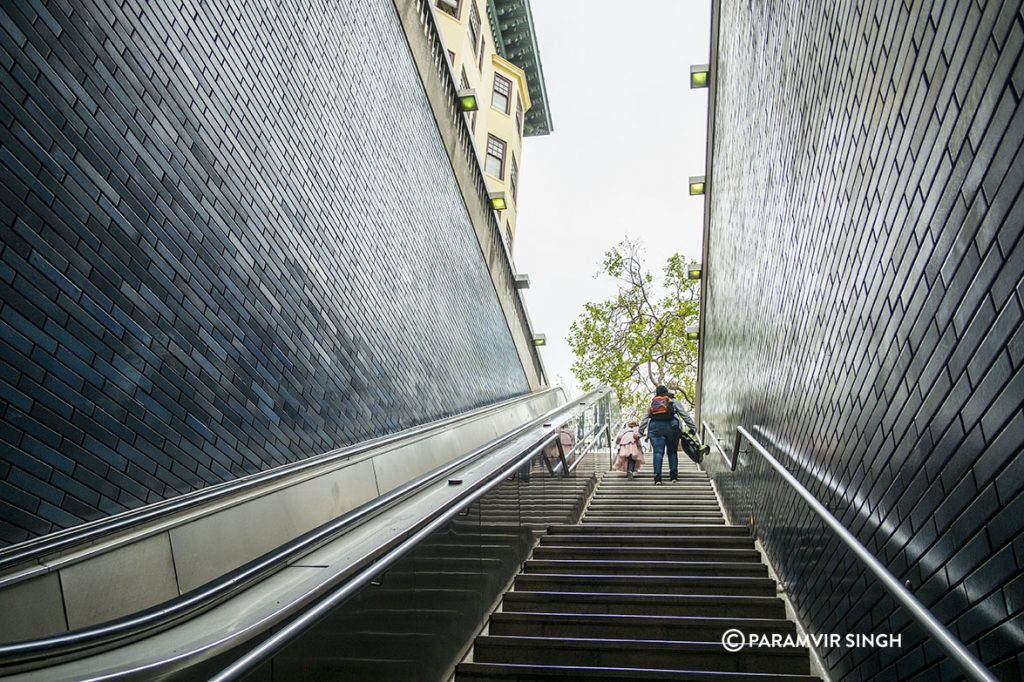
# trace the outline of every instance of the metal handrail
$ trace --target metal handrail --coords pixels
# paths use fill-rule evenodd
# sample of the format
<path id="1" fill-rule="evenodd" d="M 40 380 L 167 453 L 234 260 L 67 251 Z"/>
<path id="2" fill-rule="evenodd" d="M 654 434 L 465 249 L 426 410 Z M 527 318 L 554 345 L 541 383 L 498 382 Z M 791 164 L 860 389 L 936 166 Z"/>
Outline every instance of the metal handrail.
<path id="1" fill-rule="evenodd" d="M 424 518 L 421 527 L 405 540 L 396 539 L 387 553 L 361 567 L 357 573 L 334 591 L 319 600 L 311 607 L 254 648 L 212 677 L 210 682 L 228 682 L 239 679 L 266 661 L 339 605 L 412 550 L 422 541 L 457 515 L 465 508 L 529 464 L 536 455 L 544 450 L 550 441 L 550 437 L 533 447 L 491 477 L 480 480 L 466 489 L 463 495 L 453 499 Z M 604 424 L 597 427 L 598 433 L 609 425 Z"/>
<path id="2" fill-rule="evenodd" d="M 65 634 L 0 646 L 0 665 L 13 665 L 35 660 L 69 654 L 113 641 L 126 641 L 150 634 L 215 606 L 234 594 L 272 573 L 295 558 L 311 551 L 361 523 L 396 505 L 419 490 L 443 478 L 456 469 L 508 443 L 539 424 L 556 421 L 564 414 L 580 408 L 572 403 L 561 406 L 478 448 L 380 496 L 248 563 L 194 591 L 157 607 L 117 620 Z M 601 388 L 588 393 L 588 398 L 602 398 L 608 389 Z M 550 442 L 550 434 L 542 442 Z"/>
<path id="3" fill-rule="evenodd" d="M 705 443 L 709 435 L 714 446 L 719 452 L 725 463 L 731 466 L 731 470 L 735 470 L 734 466 L 732 466 L 731 462 L 711 428 L 706 421 L 702 421 L 702 425 L 705 437 Z"/>
<path id="4" fill-rule="evenodd" d="M 618 454 L 612 449 L 611 434 L 610 429 L 608 434 L 609 454 L 609 470 L 611 470 Z M 617 434 L 622 431 L 628 424 L 630 420 L 628 419 L 622 421 L 616 431 Z"/>
<path id="5" fill-rule="evenodd" d="M 915 621 L 935 639 L 942 650 L 957 663 L 968 678 L 980 682 L 998 682 L 992 674 L 885 566 L 805 487 L 742 426 L 738 426 L 730 469 L 735 472 L 741 443 L 745 439 L 782 477 L 882 583 L 893 597 L 910 612 Z"/>
<path id="6" fill-rule="evenodd" d="M 566 477 L 575 467 L 567 464 L 571 455 L 579 450 L 581 451 L 574 463 L 578 461 L 587 454 L 599 435 L 608 428 L 608 423 L 596 425 L 590 432 L 582 438 L 570 449 L 568 453 L 564 453 L 562 457 L 562 462 Z M 562 446 L 559 438 L 558 446 L 561 453 Z"/>
<path id="7" fill-rule="evenodd" d="M 346 461 L 363 453 L 397 443 L 406 443 L 419 436 L 460 422 L 475 419 L 559 388 L 549 388 L 543 390 L 505 400 L 467 412 L 413 427 L 396 433 L 336 449 L 295 462 L 197 490 L 175 497 L 37 538 L 0 550 L 0 569 L 27 563 L 45 556 L 106 537 L 189 509 L 286 478 L 292 477 L 310 469 L 315 469 Z"/>
<path id="8" fill-rule="evenodd" d="M 602 432 L 607 433 L 610 428 L 610 423 L 606 422 L 603 425 L 599 424 L 595 429 L 595 437 L 592 441 L 569 466 L 569 473 L 575 472 L 575 470 L 588 454 L 594 451 L 594 447 L 598 444 L 600 436 Z"/>

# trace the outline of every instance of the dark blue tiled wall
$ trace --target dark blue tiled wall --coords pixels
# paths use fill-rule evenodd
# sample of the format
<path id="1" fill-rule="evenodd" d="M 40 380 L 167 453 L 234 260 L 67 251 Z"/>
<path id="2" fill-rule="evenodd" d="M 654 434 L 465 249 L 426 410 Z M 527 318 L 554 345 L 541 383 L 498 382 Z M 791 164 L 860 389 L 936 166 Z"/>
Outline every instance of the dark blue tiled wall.
<path id="1" fill-rule="evenodd" d="M 286 2 L 79 2 L 27 0 L 0 5 L 0 439 L 0 545 L 17 541 L 525 392 L 527 383 L 391 0 L 347 4 L 313 0 Z"/>
<path id="2" fill-rule="evenodd" d="M 965 643 L 1003 679 L 1020 679 L 1024 646 L 1024 273 L 1024 106 L 1024 20 L 1020 1 L 721 2 L 714 153 L 711 168 L 702 416 L 729 445 L 739 424 L 752 429 L 794 474 Z M 737 474 L 730 474 L 717 455 L 708 460 L 728 506 L 738 520 L 750 517 L 812 633 L 904 631 L 902 649 L 823 650 L 836 679 L 954 679 L 954 669 L 812 513 L 754 454 L 743 453 Z"/>

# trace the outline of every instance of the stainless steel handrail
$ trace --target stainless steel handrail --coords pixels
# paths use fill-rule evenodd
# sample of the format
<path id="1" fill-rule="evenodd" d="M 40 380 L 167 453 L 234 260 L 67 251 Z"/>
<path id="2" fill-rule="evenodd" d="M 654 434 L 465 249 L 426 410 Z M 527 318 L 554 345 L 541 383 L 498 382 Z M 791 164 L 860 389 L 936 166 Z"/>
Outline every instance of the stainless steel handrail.
<path id="1" fill-rule="evenodd" d="M 732 470 L 735 470 L 716 436 L 706 421 L 702 421 L 702 425 L 705 438 L 704 439 L 705 443 L 707 441 L 707 437 L 709 436 L 714 446 L 719 452 L 725 463 L 730 465 Z"/>
<path id="2" fill-rule="evenodd" d="M 882 583 L 893 597 L 910 612 L 916 622 L 932 636 L 943 651 L 958 664 L 968 678 L 980 682 L 998 682 L 991 673 L 878 559 L 806 488 L 743 427 L 738 426 L 730 469 L 735 472 L 741 444 L 744 438 L 782 477 L 808 504 L 811 508 L 854 553 Z"/>
<path id="3" fill-rule="evenodd" d="M 0 550 L 0 569 L 30 562 L 45 556 L 106 537 L 204 504 L 313 469 L 348 460 L 363 453 L 397 443 L 406 443 L 419 436 L 461 422 L 479 418 L 518 403 L 558 389 L 550 388 L 505 400 L 463 413 L 341 448 L 336 449 L 278 467 L 214 485 L 175 497 L 40 537 Z"/>
<path id="4" fill-rule="evenodd" d="M 610 429 L 608 434 L 609 454 L 609 470 L 611 470 L 614 464 L 617 455 L 612 446 L 612 438 Z M 629 422 L 628 418 L 627 420 L 623 420 L 616 431 L 618 433 L 625 429 Z"/>
<path id="5" fill-rule="evenodd" d="M 610 423 L 606 422 L 603 426 L 599 424 L 596 428 L 596 436 L 593 441 L 570 465 L 569 470 L 570 472 L 574 471 L 587 455 L 593 451 L 593 447 L 597 445 L 602 432 L 609 435 L 610 439 Z"/>
<path id="6" fill-rule="evenodd" d="M 135 615 L 69 633 L 0 646 L 0 665 L 9 665 L 67 654 L 101 645 L 111 641 L 127 641 L 155 631 L 212 607 L 238 591 L 254 583 L 295 557 L 306 553 L 370 518 L 392 507 L 416 491 L 443 478 L 456 469 L 518 437 L 530 429 L 547 422 L 559 423 L 580 407 L 574 404 L 564 404 L 516 429 L 381 496 L 350 511 L 334 520 L 289 542 L 275 550 L 198 589 L 165 604 Z M 609 390 L 602 387 L 588 394 L 588 399 L 601 399 Z M 542 443 L 551 442 L 549 433 Z"/>
<path id="7" fill-rule="evenodd" d="M 608 424 L 598 424 L 587 434 L 582 438 L 570 449 L 568 453 L 564 453 L 562 460 L 563 466 L 565 467 L 566 475 L 576 467 L 565 463 L 570 461 L 570 455 L 580 450 L 581 452 L 575 461 L 577 461 L 588 453 L 591 446 L 595 443 L 597 438 L 602 432 L 608 428 Z M 559 440 L 559 450 L 562 447 Z"/>
<path id="8" fill-rule="evenodd" d="M 345 600 L 412 550 L 416 545 L 457 515 L 463 509 L 519 471 L 548 446 L 549 437 L 516 459 L 491 477 L 480 481 L 423 520 L 424 525 L 412 535 L 389 550 L 381 557 L 370 563 L 334 591 L 318 600 L 314 605 L 212 678 L 210 682 L 226 682 L 239 679 L 266 661 Z M 603 424 L 597 427 L 596 432 L 600 432 Z"/>

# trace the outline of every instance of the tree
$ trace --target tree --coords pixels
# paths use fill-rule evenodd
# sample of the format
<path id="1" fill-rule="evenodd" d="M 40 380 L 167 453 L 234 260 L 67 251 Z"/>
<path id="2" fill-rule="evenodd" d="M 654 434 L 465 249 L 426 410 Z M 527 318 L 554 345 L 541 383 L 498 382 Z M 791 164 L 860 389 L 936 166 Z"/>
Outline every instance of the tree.
<path id="1" fill-rule="evenodd" d="M 606 301 L 585 303 L 583 313 L 571 324 L 568 342 L 576 358 L 571 369 L 584 391 L 606 383 L 614 389 L 626 415 L 643 415 L 655 385 L 668 385 L 677 397 L 692 407 L 694 403 L 697 359 L 697 343 L 686 339 L 686 328 L 699 322 L 699 281 L 687 279 L 687 266 L 692 262 L 679 253 L 668 257 L 660 282 L 645 268 L 641 243 L 627 239 L 605 253 L 601 271 L 594 277 L 611 276 L 618 284 L 618 293 Z"/>

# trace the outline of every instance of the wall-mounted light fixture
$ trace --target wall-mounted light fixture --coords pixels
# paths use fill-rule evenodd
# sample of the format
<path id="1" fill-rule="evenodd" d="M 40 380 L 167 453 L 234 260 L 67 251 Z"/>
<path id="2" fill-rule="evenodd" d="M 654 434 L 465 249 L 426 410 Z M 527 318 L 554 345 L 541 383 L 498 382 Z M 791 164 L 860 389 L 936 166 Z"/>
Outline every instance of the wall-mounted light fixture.
<path id="1" fill-rule="evenodd" d="M 495 192 L 488 195 L 492 209 L 497 211 L 501 211 L 507 208 L 506 198 L 504 192 Z"/>
<path id="2" fill-rule="evenodd" d="M 696 196 L 705 194 L 705 176 L 691 176 L 689 179 L 689 194 L 692 196 Z"/>
<path id="3" fill-rule="evenodd" d="M 708 88 L 709 64 L 702 64 L 700 65 L 690 65 L 690 85 L 691 89 Z"/>
<path id="4" fill-rule="evenodd" d="M 686 328 L 686 339 L 695 341 L 699 339 L 699 327 L 695 326 L 691 326 Z"/>
<path id="5" fill-rule="evenodd" d="M 478 103 L 476 93 L 474 89 L 463 89 L 458 92 L 457 97 L 461 111 L 466 113 L 476 111 L 478 110 Z"/>
<path id="6" fill-rule="evenodd" d="M 514 284 L 516 289 L 526 289 L 530 288 L 530 280 L 528 274 L 516 274 L 514 277 Z"/>
<path id="7" fill-rule="evenodd" d="M 545 334 L 535 334 L 533 338 L 533 342 L 534 346 L 546 346 L 546 338 Z"/>
<path id="8" fill-rule="evenodd" d="M 690 280 L 700 280 L 702 276 L 702 265 L 698 263 L 692 264 L 687 268 L 687 278 Z"/>

